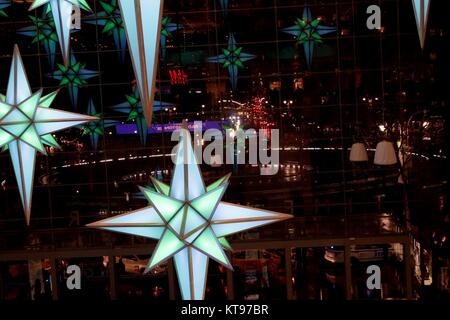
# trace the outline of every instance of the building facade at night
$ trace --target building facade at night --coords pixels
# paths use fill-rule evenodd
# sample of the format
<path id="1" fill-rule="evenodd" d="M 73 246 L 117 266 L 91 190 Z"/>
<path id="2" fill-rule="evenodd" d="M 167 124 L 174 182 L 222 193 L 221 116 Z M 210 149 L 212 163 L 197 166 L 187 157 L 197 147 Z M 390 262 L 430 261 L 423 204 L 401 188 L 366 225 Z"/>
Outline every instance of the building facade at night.
<path id="1" fill-rule="evenodd" d="M 43 152 L 37 152 L 29 224 L 25 217 L 20 178 L 14 166 L 14 151 L 4 147 L 0 157 L 0 300 L 68 300 L 73 298 L 111 300 L 165 300 L 182 298 L 173 259 L 165 260 L 149 272 L 145 272 L 158 241 L 145 237 L 89 228 L 85 225 L 140 209 L 150 205 L 139 187 L 161 193 L 152 178 L 170 186 L 174 173 L 172 133 L 187 123 L 195 147 L 204 150 L 212 143 L 203 134 L 211 128 L 234 140 L 239 129 L 265 133 L 263 140 L 274 146 L 279 136 L 276 163 L 251 162 L 250 139 L 243 139 L 244 152 L 232 149 L 231 163 L 217 153 L 216 162 L 199 164 L 206 187 L 231 172 L 223 202 L 294 216 L 290 219 L 232 234 L 224 239 L 234 250 L 225 250 L 233 271 L 210 259 L 205 290 L 205 300 L 335 300 L 448 299 L 450 295 L 450 213 L 448 207 L 448 142 L 449 25 L 443 1 L 413 0 L 274 0 L 224 1 L 214 0 L 164 1 L 156 52 L 155 85 L 150 91 L 142 89 L 143 77 L 135 72 L 136 60 L 148 53 L 130 54 L 119 0 L 85 0 L 93 12 L 73 10 L 66 55 L 50 6 L 46 4 L 29 11 L 32 1 L 0 1 L 0 88 L 1 108 L 7 101 L 13 49 L 18 46 L 32 93 L 43 89 L 42 97 L 59 90 L 50 107 L 87 116 L 86 123 L 77 123 L 42 142 Z M 380 289 L 368 289 L 368 266 L 380 267 Z M 68 266 L 79 266 L 81 288 L 69 289 L 72 278 Z M 0 107 L 0 142 L 10 123 Z M 371 28 L 368 20 L 373 14 L 382 21 L 380 28 Z M 380 7 L 379 17 L 366 10 L 372 4 Z M 245 163 L 236 163 L 239 157 L 245 158 Z M 32 163 L 23 160 L 24 168 Z"/>

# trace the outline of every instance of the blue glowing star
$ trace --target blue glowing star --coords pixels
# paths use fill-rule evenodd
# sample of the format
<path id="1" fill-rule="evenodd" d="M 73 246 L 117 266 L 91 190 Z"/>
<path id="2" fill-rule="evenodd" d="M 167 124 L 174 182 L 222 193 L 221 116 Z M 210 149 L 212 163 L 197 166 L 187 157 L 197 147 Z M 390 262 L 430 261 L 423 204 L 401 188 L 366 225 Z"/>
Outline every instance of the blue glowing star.
<path id="1" fill-rule="evenodd" d="M 422 47 L 423 50 L 425 41 L 426 35 L 427 25 L 429 12 L 430 0 L 412 0 L 416 21 L 421 49 Z"/>
<path id="2" fill-rule="evenodd" d="M 166 44 L 167 38 L 172 38 L 172 32 L 173 32 L 182 28 L 184 27 L 180 24 L 172 23 L 170 17 L 164 17 L 161 22 L 161 26 L 160 45 L 160 59 L 161 61 L 165 60 L 166 50 Z"/>
<path id="3" fill-rule="evenodd" d="M 103 114 L 97 113 L 93 100 L 89 98 L 89 102 L 87 112 L 88 115 L 93 116 L 99 118 L 98 120 L 92 121 L 89 122 L 82 127 L 82 136 L 89 136 L 90 140 L 91 146 L 94 150 L 97 150 L 99 137 L 100 135 L 104 135 L 104 129 L 115 125 L 120 122 L 113 120 L 107 120 L 101 119 Z"/>
<path id="4" fill-rule="evenodd" d="M 138 133 L 140 138 L 141 144 L 145 146 L 146 144 L 148 132 L 148 128 L 146 123 L 141 101 L 140 99 L 139 92 L 136 87 L 132 95 L 126 95 L 126 102 L 121 103 L 111 107 L 114 111 L 128 114 L 127 121 L 134 121 L 136 124 Z M 156 112 L 173 105 L 173 104 L 165 102 L 159 101 L 155 101 L 153 109 Z"/>
<path id="5" fill-rule="evenodd" d="M 71 102 L 73 108 L 77 111 L 78 101 L 78 88 L 87 84 L 86 80 L 94 77 L 98 76 L 99 72 L 90 70 L 84 68 L 85 64 L 77 61 L 72 53 L 68 66 L 57 64 L 58 70 L 47 76 L 60 81 L 59 86 L 68 88 Z"/>
<path id="6" fill-rule="evenodd" d="M 133 64 L 134 70 L 141 99 L 147 127 L 151 126 L 155 88 L 156 74 L 158 59 L 157 57 L 159 49 L 160 25 L 162 17 L 163 5 L 163 0 L 153 0 L 149 1 L 133 0 L 119 0 L 119 4 L 123 22 L 127 38 L 128 46 Z"/>
<path id="7" fill-rule="evenodd" d="M 160 239 L 146 269 L 147 272 L 173 256 L 182 296 L 184 300 L 204 300 L 209 257 L 228 268 L 233 269 L 224 249 L 230 249 L 229 242 L 223 237 L 252 228 L 287 219 L 293 217 L 289 215 L 222 202 L 221 199 L 228 185 L 228 175 L 205 187 L 193 150 L 190 134 L 187 130 L 181 130 L 172 182 L 170 186 L 156 179 L 151 179 L 157 191 L 147 188 L 140 188 L 152 206 L 121 215 L 99 221 L 88 225 L 89 227 L 158 239 Z"/>
<path id="8" fill-rule="evenodd" d="M 56 31 L 55 25 L 51 13 L 49 4 L 46 9 L 42 13 L 41 17 L 28 16 L 32 21 L 34 25 L 22 28 L 17 31 L 17 33 L 26 36 L 33 37 L 32 44 L 39 42 L 43 47 L 48 57 L 49 63 L 52 69 L 53 69 L 55 65 L 55 61 L 56 45 L 58 42 L 58 37 Z"/>
<path id="9" fill-rule="evenodd" d="M 302 44 L 304 48 L 305 55 L 308 68 L 311 68 L 312 60 L 314 49 L 315 43 L 322 43 L 322 35 L 323 35 L 337 31 L 335 27 L 331 27 L 325 26 L 320 25 L 320 19 L 312 19 L 311 11 L 308 6 L 305 5 L 302 18 L 297 18 L 296 23 L 294 26 L 282 29 L 283 32 L 293 35 L 297 38 L 297 43 Z"/>
<path id="10" fill-rule="evenodd" d="M 208 58 L 208 62 L 222 64 L 223 67 L 228 69 L 231 85 L 232 91 L 236 90 L 238 77 L 238 71 L 240 68 L 244 68 L 243 62 L 245 62 L 256 58 L 255 55 L 242 52 L 242 47 L 238 48 L 233 34 L 229 33 L 228 46 L 226 49 L 223 49 L 223 53 L 217 56 L 212 57 Z"/>
<path id="11" fill-rule="evenodd" d="M 0 147 L 7 147 L 10 153 L 24 210 L 27 225 L 29 225 L 36 153 L 38 151 L 46 155 L 45 145 L 56 147 L 59 146 L 51 133 L 97 119 L 97 118 L 49 108 L 56 95 L 57 91 L 42 97 L 42 89 L 32 94 L 28 81 L 18 47 L 15 45 L 6 96 L 1 96 L 0 103 Z"/>
<path id="12" fill-rule="evenodd" d="M 111 0 L 110 3 L 103 1 L 98 1 L 104 10 L 94 15 L 89 16 L 84 19 L 84 22 L 91 24 L 96 24 L 103 27 L 102 32 L 113 36 L 115 44 L 121 63 L 124 63 L 125 59 L 126 38 L 119 7 L 117 0 Z"/>
<path id="13" fill-rule="evenodd" d="M 11 6 L 11 0 L 0 0 L 0 16 L 7 17 L 7 15 L 5 11 L 3 9 L 7 8 L 7 7 Z"/>
<path id="14" fill-rule="evenodd" d="M 34 1 L 29 10 L 32 10 L 45 4 L 50 4 L 53 18 L 57 33 L 64 62 L 66 66 L 68 65 L 70 56 L 69 52 L 70 36 L 72 25 L 72 7 L 74 6 L 83 8 L 84 10 L 91 11 L 91 10 L 86 0 L 34 0 Z"/>

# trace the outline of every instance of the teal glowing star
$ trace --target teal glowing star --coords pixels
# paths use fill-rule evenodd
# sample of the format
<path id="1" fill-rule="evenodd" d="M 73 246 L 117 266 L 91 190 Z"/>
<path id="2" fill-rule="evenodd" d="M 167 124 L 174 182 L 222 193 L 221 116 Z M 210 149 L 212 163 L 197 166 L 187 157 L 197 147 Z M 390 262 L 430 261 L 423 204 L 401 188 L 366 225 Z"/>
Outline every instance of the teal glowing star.
<path id="1" fill-rule="evenodd" d="M 0 16 L 7 17 L 8 17 L 8 16 L 4 10 L 2 10 L 8 7 L 11 6 L 11 1 L 9 0 L 0 0 Z"/>
<path id="2" fill-rule="evenodd" d="M 308 6 L 305 6 L 302 18 L 297 18 L 296 23 L 294 26 L 282 29 L 283 32 L 290 34 L 296 37 L 298 43 L 303 45 L 308 69 L 312 68 L 311 67 L 314 48 L 315 44 L 322 43 L 322 35 L 323 35 L 337 31 L 335 27 L 331 27 L 325 26 L 320 25 L 320 19 L 312 19 L 311 11 Z"/>
<path id="3" fill-rule="evenodd" d="M 114 41 L 121 63 L 125 63 L 126 37 L 118 3 L 118 0 L 111 0 L 109 3 L 104 1 L 98 1 L 103 9 L 103 11 L 99 12 L 95 15 L 87 16 L 89 17 L 84 18 L 84 22 L 91 24 L 96 24 L 103 27 L 102 32 L 109 35 L 113 35 Z"/>
<path id="4" fill-rule="evenodd" d="M 148 130 L 142 105 L 139 94 L 139 91 L 136 87 L 132 95 L 126 95 L 126 102 L 121 103 L 111 107 L 114 111 L 128 114 L 127 121 L 132 121 L 136 123 L 137 128 L 137 132 L 140 138 L 141 144 L 145 146 L 147 141 Z M 159 101 L 155 101 L 153 108 L 155 112 L 161 111 L 163 108 L 167 108 L 174 105 L 166 102 Z"/>
<path id="5" fill-rule="evenodd" d="M 90 140 L 91 146 L 94 150 L 97 150 L 98 144 L 99 136 L 104 135 L 104 129 L 115 125 L 120 122 L 113 120 L 106 120 L 102 119 L 102 114 L 97 112 L 94 103 L 91 98 L 88 105 L 87 114 L 95 117 L 100 119 L 93 121 L 89 122 L 82 127 L 82 136 L 89 136 Z"/>
<path id="6" fill-rule="evenodd" d="M 170 17 L 164 17 L 161 22 L 161 26 L 160 45 L 160 60 L 165 60 L 166 52 L 166 42 L 168 38 L 172 38 L 173 37 L 172 32 L 173 32 L 182 28 L 184 27 L 180 24 L 172 23 Z"/>
<path id="7" fill-rule="evenodd" d="M 27 226 L 30 221 L 32 190 L 34 177 L 35 160 L 37 151 L 46 154 L 45 146 L 59 147 L 51 133 L 90 121 L 97 120 L 97 118 L 49 108 L 57 93 L 57 91 L 42 97 L 42 90 L 32 93 L 28 81 L 18 47 L 15 45 L 6 96 L 1 96 L 0 101 L 0 147 L 6 147 L 10 153 L 24 210 Z"/>
<path id="8" fill-rule="evenodd" d="M 19 29 L 16 33 L 26 36 L 33 37 L 32 44 L 36 43 L 40 43 L 43 47 L 45 51 L 48 56 L 50 66 L 53 69 L 55 65 L 55 61 L 56 45 L 58 42 L 58 37 L 56 33 L 55 25 L 50 13 L 50 6 L 47 6 L 48 10 L 44 10 L 41 17 L 28 16 L 33 21 L 33 25 Z"/>
<path id="9" fill-rule="evenodd" d="M 32 10 L 45 4 L 50 4 L 53 18 L 56 28 L 57 33 L 64 62 L 64 65 L 68 65 L 70 58 L 70 52 L 69 48 L 70 42 L 70 36 L 72 25 L 72 6 L 80 7 L 85 10 L 92 11 L 89 6 L 86 0 L 34 0 L 34 1 L 29 10 Z"/>
<path id="10" fill-rule="evenodd" d="M 222 64 L 223 67 L 228 69 L 231 85 L 232 91 L 236 90 L 238 77 L 238 70 L 244 68 L 243 62 L 245 62 L 256 58 L 255 55 L 242 52 L 242 47 L 237 47 L 237 45 L 233 34 L 229 33 L 228 46 L 226 49 L 223 49 L 223 54 L 216 56 L 208 58 L 208 62 Z"/>
<path id="11" fill-rule="evenodd" d="M 151 126 L 155 90 L 156 74 L 158 59 L 157 57 L 159 49 L 160 25 L 162 17 L 163 4 L 163 0 L 153 0 L 149 1 L 133 0 L 119 0 L 119 4 L 128 44 L 128 46 L 131 57 L 144 112 L 147 127 Z"/>
<path id="12" fill-rule="evenodd" d="M 77 62 L 73 54 L 71 57 L 69 64 L 67 66 L 59 64 L 57 65 L 58 70 L 48 75 L 49 77 L 60 81 L 59 86 L 68 88 L 71 102 L 73 108 L 77 111 L 78 101 L 78 88 L 87 84 L 86 80 L 94 77 L 98 76 L 99 72 L 85 69 L 85 63 Z"/>
<path id="13" fill-rule="evenodd" d="M 195 159 L 190 134 L 187 130 L 181 130 L 172 182 L 170 186 L 156 179 L 151 179 L 157 191 L 148 188 L 140 188 L 152 206 L 121 215 L 99 221 L 88 225 L 89 227 L 158 239 L 160 239 L 146 269 L 147 272 L 173 256 L 182 296 L 184 300 L 204 300 L 209 258 L 214 260 L 232 270 L 231 264 L 223 248 L 230 249 L 230 245 L 224 237 L 236 233 L 252 228 L 287 219 L 293 217 L 289 215 L 222 202 L 221 199 L 228 185 L 229 175 L 223 177 L 212 184 L 206 187 Z"/>
<path id="14" fill-rule="evenodd" d="M 420 44 L 421 47 L 423 50 L 425 41 L 426 35 L 427 25 L 429 12 L 430 0 L 412 0 L 416 21 Z"/>

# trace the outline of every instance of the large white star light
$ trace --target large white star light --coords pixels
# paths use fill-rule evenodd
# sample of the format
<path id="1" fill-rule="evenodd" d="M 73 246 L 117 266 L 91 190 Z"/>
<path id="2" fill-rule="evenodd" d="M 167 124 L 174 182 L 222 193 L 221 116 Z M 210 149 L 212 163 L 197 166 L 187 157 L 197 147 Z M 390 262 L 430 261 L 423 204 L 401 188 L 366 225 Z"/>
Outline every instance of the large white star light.
<path id="1" fill-rule="evenodd" d="M 46 155 L 45 145 L 58 147 L 58 143 L 50 133 L 98 119 L 99 118 L 49 108 L 58 91 L 42 96 L 42 89 L 32 94 L 18 47 L 15 45 L 6 96 L 0 95 L 0 147 L 9 150 L 21 198 L 27 225 L 30 221 L 31 203 L 34 175 L 35 160 L 37 150 Z"/>
<path id="2" fill-rule="evenodd" d="M 72 22 L 73 6 L 80 8 L 82 8 L 87 11 L 92 11 L 88 4 L 86 0 L 34 0 L 33 4 L 30 6 L 29 10 L 32 10 L 44 5 L 45 4 L 49 4 L 50 6 L 56 29 L 65 66 L 67 66 L 69 62 L 70 57 L 69 50 L 70 38 L 70 34 L 72 26 Z"/>
<path id="3" fill-rule="evenodd" d="M 224 249 L 231 249 L 225 237 L 248 229 L 291 218 L 290 215 L 242 206 L 220 201 L 228 185 L 229 175 L 224 176 L 209 186 L 205 187 L 192 147 L 190 132 L 181 129 L 174 172 L 170 186 L 155 179 L 151 179 L 157 191 L 140 187 L 151 206 L 89 224 L 88 226 L 106 230 L 152 238 L 159 240 L 147 267 L 146 272 L 173 256 L 183 300 L 200 300 L 204 299 L 209 257 L 230 269 L 233 269 Z"/>

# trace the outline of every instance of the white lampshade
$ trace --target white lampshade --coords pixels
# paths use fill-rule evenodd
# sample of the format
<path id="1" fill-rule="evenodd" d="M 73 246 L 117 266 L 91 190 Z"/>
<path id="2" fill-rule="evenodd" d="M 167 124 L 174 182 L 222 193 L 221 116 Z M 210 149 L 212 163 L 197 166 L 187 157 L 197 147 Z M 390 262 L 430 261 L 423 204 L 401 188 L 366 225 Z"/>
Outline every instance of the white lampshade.
<path id="1" fill-rule="evenodd" d="M 352 146 L 350 152 L 350 161 L 355 162 L 361 162 L 368 161 L 368 156 L 366 148 L 364 144 L 359 142 L 352 144 Z"/>
<path id="2" fill-rule="evenodd" d="M 376 149 L 374 159 L 374 164 L 379 165 L 393 165 L 397 163 L 397 159 L 396 154 L 393 143 L 385 140 L 378 143 Z"/>

